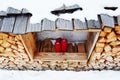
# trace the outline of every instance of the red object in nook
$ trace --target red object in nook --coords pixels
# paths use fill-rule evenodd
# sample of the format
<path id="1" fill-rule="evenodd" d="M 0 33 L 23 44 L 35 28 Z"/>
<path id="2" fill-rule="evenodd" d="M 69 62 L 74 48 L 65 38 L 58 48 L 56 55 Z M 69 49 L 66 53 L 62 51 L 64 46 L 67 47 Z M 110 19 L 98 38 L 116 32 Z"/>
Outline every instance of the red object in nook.
<path id="1" fill-rule="evenodd" d="M 60 42 L 55 42 L 55 51 L 57 52 L 61 52 L 61 46 Z"/>
<path id="2" fill-rule="evenodd" d="M 67 39 L 62 39 L 61 44 L 61 48 L 62 52 L 66 52 L 67 51 L 68 43 Z"/>
<path id="3" fill-rule="evenodd" d="M 63 38 L 57 38 L 56 41 L 57 42 L 61 43 L 62 39 Z"/>

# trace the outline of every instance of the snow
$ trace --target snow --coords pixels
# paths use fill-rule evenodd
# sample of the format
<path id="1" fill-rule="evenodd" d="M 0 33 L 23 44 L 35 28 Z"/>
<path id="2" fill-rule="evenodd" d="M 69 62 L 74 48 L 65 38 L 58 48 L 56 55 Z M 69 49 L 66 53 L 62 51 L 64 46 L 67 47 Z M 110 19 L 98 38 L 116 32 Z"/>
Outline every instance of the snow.
<path id="1" fill-rule="evenodd" d="M 87 19 L 97 19 L 97 14 L 104 13 L 106 13 L 110 15 L 116 15 L 120 14 L 120 0 L 56 0 L 58 1 L 54 0 L 0 0 L 0 3 L 2 3 L 0 6 L 0 10 L 6 10 L 8 7 L 9 6 L 19 9 L 23 8 L 27 8 L 29 11 L 33 13 L 33 17 L 31 18 L 31 22 L 34 23 L 40 22 L 40 20 L 44 19 L 42 18 L 47 18 L 53 20 L 54 20 L 59 17 L 57 16 L 56 16 L 50 13 L 50 11 L 51 11 L 62 6 L 64 3 L 66 6 L 70 6 L 76 4 L 77 4 L 84 9 L 81 11 L 79 10 L 75 12 L 72 14 L 68 14 L 60 15 L 59 18 L 69 19 L 70 20 L 72 18 L 77 18 L 84 21 L 84 18 L 87 17 Z M 105 6 L 115 6 L 119 7 L 116 11 L 106 10 L 103 8 Z"/>
<path id="2" fill-rule="evenodd" d="M 49 12 L 51 11 L 62 6 L 64 4 L 67 6 L 74 5 L 72 4 L 77 4 L 81 7 L 83 7 L 83 11 L 77 11 L 72 14 L 66 14 L 60 15 L 59 18 L 69 19 L 70 20 L 72 18 L 77 18 L 84 21 L 85 16 L 88 19 L 97 19 L 97 14 L 104 13 L 106 13 L 110 15 L 119 15 L 120 13 L 120 0 L 56 0 L 58 1 L 54 0 L 0 0 L 0 11 L 3 10 L 5 11 L 8 7 L 13 7 L 19 9 L 26 8 L 31 12 L 33 13 L 31 20 L 32 23 L 36 23 L 41 21 L 41 19 L 46 18 L 53 20 L 59 17 L 57 16 L 53 15 Z M 18 71 L 10 70 L 12 71 L 4 70 L 0 70 L 0 80 L 120 80 L 120 71 L 113 71 L 109 70 L 105 71 L 82 71 L 78 72 L 70 71 L 49 71 L 51 70 L 45 71 Z M 105 6 L 115 6 L 119 7 L 116 11 L 104 10 L 103 7 Z"/>
<path id="3" fill-rule="evenodd" d="M 120 80 L 120 75 L 119 77 L 120 71 L 110 71 L 112 70 L 104 71 L 105 70 L 101 71 L 83 71 L 79 72 L 69 71 L 49 71 L 51 70 L 45 71 L 13 71 L 15 70 L 10 71 L 4 70 L 0 70 L 0 80 Z"/>

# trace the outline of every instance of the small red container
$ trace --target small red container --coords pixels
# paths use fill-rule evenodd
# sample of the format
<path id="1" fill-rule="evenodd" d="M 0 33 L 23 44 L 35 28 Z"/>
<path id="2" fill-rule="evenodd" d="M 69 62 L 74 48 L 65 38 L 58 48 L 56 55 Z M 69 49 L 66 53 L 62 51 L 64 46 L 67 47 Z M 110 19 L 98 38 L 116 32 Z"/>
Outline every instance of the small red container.
<path id="1" fill-rule="evenodd" d="M 61 46 L 60 42 L 55 42 L 55 46 L 54 44 L 55 48 L 56 53 L 57 52 L 61 52 Z"/>
<path id="2" fill-rule="evenodd" d="M 67 39 L 62 39 L 61 44 L 61 48 L 62 52 L 66 52 L 67 51 L 68 43 Z"/>

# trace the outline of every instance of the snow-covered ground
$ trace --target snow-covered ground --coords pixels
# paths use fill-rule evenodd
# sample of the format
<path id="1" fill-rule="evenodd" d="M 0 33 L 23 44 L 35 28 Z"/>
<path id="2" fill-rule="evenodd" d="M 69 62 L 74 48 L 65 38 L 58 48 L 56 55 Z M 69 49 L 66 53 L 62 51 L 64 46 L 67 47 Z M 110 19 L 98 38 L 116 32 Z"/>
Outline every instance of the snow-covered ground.
<path id="1" fill-rule="evenodd" d="M 67 6 L 75 4 L 77 4 L 82 7 L 83 7 L 83 11 L 76 11 L 75 13 L 71 14 L 66 14 L 59 16 L 60 17 L 66 19 L 77 18 L 81 20 L 84 20 L 84 17 L 87 17 L 87 19 L 97 19 L 97 14 L 104 13 L 106 13 L 112 15 L 116 15 L 120 14 L 120 0 L 0 0 L 0 11 L 2 10 L 6 10 L 9 6 L 19 9 L 23 8 L 27 8 L 29 11 L 33 13 L 33 17 L 31 18 L 31 22 L 34 23 L 40 22 L 41 19 L 45 18 L 45 17 L 49 19 L 54 20 L 57 18 L 59 18 L 56 16 L 51 14 L 50 11 L 55 9 L 56 8 L 60 7 L 64 4 L 68 5 Z M 120 80 L 120 71 L 85 71 L 78 72 L 70 71 L 14 71 L 0 70 L 0 80 Z M 115 6 L 119 7 L 116 11 L 104 10 L 103 6 Z"/>
<path id="2" fill-rule="evenodd" d="M 120 71 L 109 71 L 111 70 L 107 71 L 83 71 L 79 72 L 67 71 L 14 71 L 0 70 L 0 80 L 120 80 Z"/>

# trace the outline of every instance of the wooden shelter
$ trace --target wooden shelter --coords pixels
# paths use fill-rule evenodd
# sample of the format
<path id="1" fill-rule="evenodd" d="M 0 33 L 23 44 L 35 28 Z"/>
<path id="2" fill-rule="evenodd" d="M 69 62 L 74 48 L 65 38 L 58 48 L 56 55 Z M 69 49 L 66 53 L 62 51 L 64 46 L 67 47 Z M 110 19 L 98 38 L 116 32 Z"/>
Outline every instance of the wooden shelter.
<path id="1" fill-rule="evenodd" d="M 26 9 L 18 10 L 11 7 L 9 7 L 6 12 L 1 10 L 0 15 L 0 68 L 7 69 L 18 69 L 22 70 L 26 69 L 39 70 L 45 70 L 49 69 L 56 70 L 74 70 L 79 71 L 79 70 L 100 69 L 120 69 L 119 64 L 120 58 L 119 60 L 120 46 L 120 26 L 119 28 L 120 22 L 120 16 L 115 17 L 104 14 L 99 14 L 98 16 L 98 20 L 89 20 L 85 19 L 85 22 L 83 22 L 78 19 L 67 20 L 59 18 L 54 21 L 49 20 L 45 18 L 39 23 L 33 24 L 30 23 L 30 17 L 33 15 Z M 64 52 L 56 53 L 54 48 L 54 44 L 52 43 L 50 38 L 48 38 L 44 40 L 39 40 L 37 39 L 39 35 L 38 32 L 47 32 L 45 31 L 58 32 L 87 32 L 88 34 L 87 40 L 78 43 L 74 45 L 71 44 L 73 43 L 69 43 L 68 46 L 67 52 Z"/>

